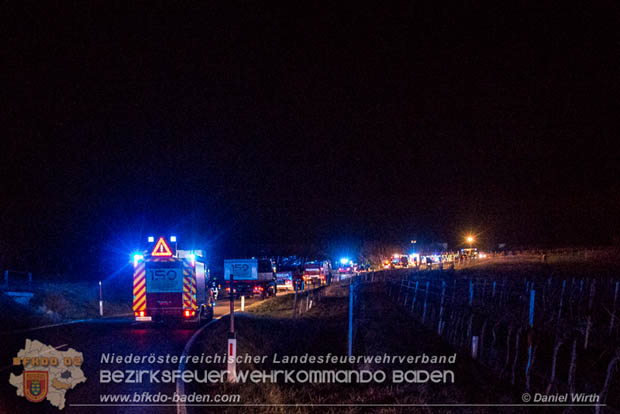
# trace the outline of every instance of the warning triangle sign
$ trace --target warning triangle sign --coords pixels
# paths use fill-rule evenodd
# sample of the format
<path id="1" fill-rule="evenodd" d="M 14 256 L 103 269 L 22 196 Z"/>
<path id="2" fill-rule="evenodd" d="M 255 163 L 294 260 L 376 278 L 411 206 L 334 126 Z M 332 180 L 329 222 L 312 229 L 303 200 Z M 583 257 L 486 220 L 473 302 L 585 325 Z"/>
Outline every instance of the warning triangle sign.
<path id="1" fill-rule="evenodd" d="M 151 254 L 151 256 L 160 257 L 170 257 L 173 255 L 171 251 L 164 238 L 160 237 L 157 242 Z"/>

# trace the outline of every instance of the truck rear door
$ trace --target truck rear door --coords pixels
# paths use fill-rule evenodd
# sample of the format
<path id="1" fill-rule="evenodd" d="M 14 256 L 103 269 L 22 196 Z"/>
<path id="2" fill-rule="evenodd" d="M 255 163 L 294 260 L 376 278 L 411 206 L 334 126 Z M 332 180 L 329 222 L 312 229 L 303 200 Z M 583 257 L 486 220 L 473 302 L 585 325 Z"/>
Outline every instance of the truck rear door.
<path id="1" fill-rule="evenodd" d="M 183 292 L 183 269 L 181 260 L 172 262 L 146 262 L 146 301 L 148 314 L 153 316 L 162 315 L 180 315 L 183 308 L 182 298 Z"/>

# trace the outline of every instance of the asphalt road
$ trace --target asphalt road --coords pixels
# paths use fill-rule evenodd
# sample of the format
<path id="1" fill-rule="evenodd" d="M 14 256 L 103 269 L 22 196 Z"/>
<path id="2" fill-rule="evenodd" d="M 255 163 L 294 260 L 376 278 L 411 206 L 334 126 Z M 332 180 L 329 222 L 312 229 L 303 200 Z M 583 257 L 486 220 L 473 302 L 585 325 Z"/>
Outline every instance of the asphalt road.
<path id="1" fill-rule="evenodd" d="M 133 365 L 129 368 L 123 364 L 101 364 L 102 353 L 146 355 L 181 355 L 188 341 L 196 331 L 195 327 L 171 327 L 138 323 L 130 317 L 91 320 L 12 334 L 8 337 L 2 338 L 0 373 L 0 412 L 27 413 L 59 413 L 58 409 L 46 401 L 39 403 L 32 403 L 16 395 L 16 388 L 9 383 L 9 373 L 19 375 L 22 371 L 22 367 L 11 367 L 12 359 L 25 345 L 26 339 L 37 340 L 55 347 L 62 351 L 72 348 L 83 353 L 84 361 L 82 369 L 88 380 L 65 392 L 66 405 L 62 413 L 135 413 L 139 412 L 160 413 L 176 413 L 176 406 L 108 406 L 100 405 L 100 395 L 113 394 L 156 393 L 160 392 L 172 395 L 175 391 L 175 384 L 153 384 L 149 382 L 126 384 L 100 383 L 99 376 L 101 369 L 153 369 L 148 363 Z M 215 318 L 229 314 L 229 301 L 225 298 L 220 298 L 215 307 Z M 178 369 L 178 364 L 163 364 L 156 368 L 174 370 Z M 259 299 L 247 299 L 246 306 L 256 303 Z M 241 301 L 237 300 L 234 306 L 238 309 Z"/>

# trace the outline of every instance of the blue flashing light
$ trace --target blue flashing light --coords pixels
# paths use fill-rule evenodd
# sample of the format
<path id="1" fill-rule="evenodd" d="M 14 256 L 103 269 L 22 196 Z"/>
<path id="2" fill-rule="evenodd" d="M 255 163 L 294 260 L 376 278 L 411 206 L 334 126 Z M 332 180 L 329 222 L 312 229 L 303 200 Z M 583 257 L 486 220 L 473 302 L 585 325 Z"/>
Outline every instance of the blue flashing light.
<path id="1" fill-rule="evenodd" d="M 349 259 L 345 257 L 344 257 L 340 259 L 340 263 L 344 265 L 348 263 L 349 263 Z"/>
<path id="2" fill-rule="evenodd" d="M 192 253 L 192 254 L 189 255 L 189 258 L 192 266 L 195 266 L 195 263 L 196 255 Z"/>
<path id="3" fill-rule="evenodd" d="M 153 243 L 154 241 L 154 236 L 148 236 L 148 241 L 149 243 Z"/>
<path id="4" fill-rule="evenodd" d="M 170 238 L 170 242 L 174 242 L 173 243 L 177 242 L 177 237 L 175 236 L 171 236 Z"/>
<path id="5" fill-rule="evenodd" d="M 141 254 L 134 254 L 133 257 L 133 263 L 134 267 L 137 266 L 138 262 L 144 259 L 143 255 Z"/>

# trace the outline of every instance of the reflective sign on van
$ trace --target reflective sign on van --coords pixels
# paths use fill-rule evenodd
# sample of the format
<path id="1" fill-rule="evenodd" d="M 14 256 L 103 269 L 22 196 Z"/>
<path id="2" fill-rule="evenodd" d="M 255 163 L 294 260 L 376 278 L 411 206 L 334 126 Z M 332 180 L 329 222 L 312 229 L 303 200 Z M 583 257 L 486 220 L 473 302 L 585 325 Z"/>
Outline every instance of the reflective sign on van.
<path id="1" fill-rule="evenodd" d="M 172 267 L 162 266 L 164 263 L 153 263 L 151 267 L 147 265 L 146 272 L 146 289 L 148 293 L 182 292 L 183 288 L 183 270 L 181 266 Z"/>
<path id="2" fill-rule="evenodd" d="M 257 270 L 258 268 L 256 259 L 244 259 L 234 260 L 228 259 L 224 261 L 225 275 L 225 280 L 230 280 L 230 275 L 233 273 L 235 280 L 255 280 L 258 278 L 258 274 Z"/>

